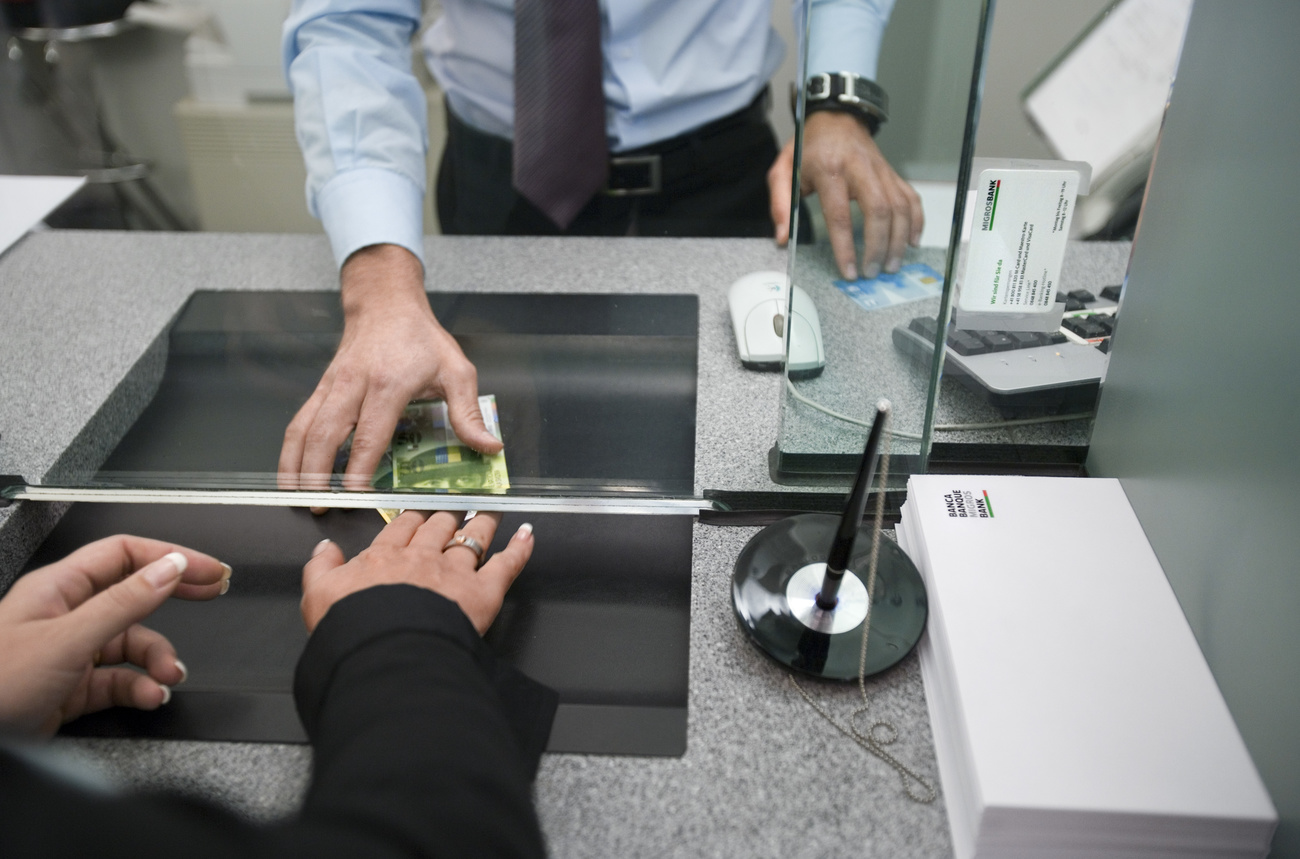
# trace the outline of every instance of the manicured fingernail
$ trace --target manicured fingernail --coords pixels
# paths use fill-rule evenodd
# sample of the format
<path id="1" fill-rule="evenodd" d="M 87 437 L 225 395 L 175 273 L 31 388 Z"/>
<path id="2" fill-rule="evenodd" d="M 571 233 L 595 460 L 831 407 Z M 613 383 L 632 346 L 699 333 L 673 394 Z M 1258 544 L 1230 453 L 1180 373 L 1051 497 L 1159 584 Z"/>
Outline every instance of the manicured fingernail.
<path id="1" fill-rule="evenodd" d="M 225 595 L 229 591 L 230 587 L 230 578 L 226 578 L 221 581 L 219 595 Z"/>
<path id="2" fill-rule="evenodd" d="M 161 589 L 170 585 L 181 577 L 188 564 L 186 557 L 178 552 L 172 552 L 144 568 L 143 575 L 150 584 L 157 589 Z"/>
<path id="3" fill-rule="evenodd" d="M 900 258 L 891 258 L 886 263 L 885 270 L 890 273 L 896 273 L 900 270 L 902 262 Z"/>
<path id="4" fill-rule="evenodd" d="M 163 692 L 163 699 L 160 706 L 168 704 L 172 696 L 171 688 L 169 686 L 160 684 L 160 687 Z"/>
<path id="5" fill-rule="evenodd" d="M 330 539 L 326 538 L 318 543 L 314 548 L 311 555 L 312 557 L 316 557 L 328 547 L 331 543 Z"/>
<path id="6" fill-rule="evenodd" d="M 515 536 L 519 539 L 525 539 L 532 535 L 533 531 L 533 526 L 529 523 L 524 523 L 519 528 Z"/>
<path id="7" fill-rule="evenodd" d="M 876 278 L 880 273 L 881 269 L 878 263 L 873 262 L 867 265 L 863 273 L 863 278 L 868 280 Z"/>
<path id="8" fill-rule="evenodd" d="M 233 570 L 231 566 L 223 562 L 219 562 L 224 571 L 223 580 L 229 580 L 233 574 Z"/>
<path id="9" fill-rule="evenodd" d="M 857 270 L 855 264 L 851 263 L 845 266 L 845 278 L 848 280 L 857 280 L 858 278 Z"/>
<path id="10" fill-rule="evenodd" d="M 184 663 L 179 659 L 175 659 L 174 664 L 181 674 L 181 678 L 176 685 L 184 684 L 188 678 L 188 671 Z"/>

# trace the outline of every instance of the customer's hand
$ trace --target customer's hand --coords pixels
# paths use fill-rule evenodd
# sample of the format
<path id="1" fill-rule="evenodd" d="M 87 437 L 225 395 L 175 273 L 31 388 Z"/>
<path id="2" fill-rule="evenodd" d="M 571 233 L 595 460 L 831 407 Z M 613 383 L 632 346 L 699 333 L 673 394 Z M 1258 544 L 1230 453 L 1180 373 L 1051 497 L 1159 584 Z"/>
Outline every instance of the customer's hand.
<path id="1" fill-rule="evenodd" d="M 351 432 L 355 431 L 343 485 L 350 489 L 367 489 L 374 471 L 389 444 L 402 411 L 412 399 L 440 397 L 446 399 L 451 426 L 459 438 L 477 451 L 491 454 L 501 450 L 501 442 L 487 430 L 478 405 L 477 373 L 452 336 L 436 321 L 425 295 L 422 266 L 411 252 L 394 245 L 376 245 L 359 250 L 347 259 L 340 276 L 345 330 L 337 352 L 314 392 L 286 428 L 278 469 L 282 489 L 327 489 L 336 453 Z"/>
<path id="2" fill-rule="evenodd" d="M 117 705 L 153 710 L 170 700 L 170 687 L 185 680 L 185 670 L 170 642 L 162 635 L 138 624 L 171 596 L 187 599 L 211 599 L 226 591 L 230 569 L 210 556 L 167 543 L 131 536 L 117 536 L 93 542 L 60 561 L 20 577 L 0 604 L 0 733 L 51 736 L 62 723 L 84 714 Z M 121 664 L 139 666 L 143 674 Z"/>
<path id="3" fill-rule="evenodd" d="M 352 593 L 381 584 L 411 584 L 432 590 L 456 602 L 481 635 L 499 613 L 505 594 L 530 557 L 534 543 L 531 526 L 525 524 L 513 535 L 506 548 L 478 566 L 478 553 L 465 544 L 443 549 L 454 536 L 461 533 L 485 548 L 491 543 L 501 517 L 499 513 L 480 513 L 460 527 L 461 515 L 449 512 L 424 513 L 408 510 L 390 523 L 367 548 L 348 563 L 337 545 L 327 540 L 318 545 L 303 571 L 302 615 L 308 631 L 312 631 L 335 602 Z"/>
<path id="4" fill-rule="evenodd" d="M 833 254 L 843 278 L 876 277 L 881 271 L 896 272 L 901 265 L 906 245 L 918 245 L 924 224 L 921 201 L 916 191 L 893 170 L 862 123 L 849 114 L 821 110 L 807 117 L 803 143 L 800 193 L 819 195 Z M 787 142 L 768 174 L 771 211 L 777 243 L 784 246 L 788 240 L 793 169 L 793 140 Z M 856 200 L 864 216 L 862 266 L 858 269 L 849 201 Z"/>

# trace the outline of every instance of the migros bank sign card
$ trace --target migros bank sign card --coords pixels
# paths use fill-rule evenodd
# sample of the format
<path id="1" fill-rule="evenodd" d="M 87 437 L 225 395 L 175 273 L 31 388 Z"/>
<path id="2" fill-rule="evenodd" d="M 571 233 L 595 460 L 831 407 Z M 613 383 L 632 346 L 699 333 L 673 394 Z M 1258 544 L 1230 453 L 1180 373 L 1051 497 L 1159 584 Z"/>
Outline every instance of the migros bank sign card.
<path id="1" fill-rule="evenodd" d="M 961 281 L 955 320 L 959 329 L 1022 331 L 1053 331 L 1059 326 L 1063 307 L 1054 300 L 1060 285 L 1060 274 L 1077 195 L 1086 193 L 1090 171 L 1085 163 L 1071 162 L 1002 160 L 976 160 L 977 178 L 970 193 L 975 197 L 967 262 Z"/>

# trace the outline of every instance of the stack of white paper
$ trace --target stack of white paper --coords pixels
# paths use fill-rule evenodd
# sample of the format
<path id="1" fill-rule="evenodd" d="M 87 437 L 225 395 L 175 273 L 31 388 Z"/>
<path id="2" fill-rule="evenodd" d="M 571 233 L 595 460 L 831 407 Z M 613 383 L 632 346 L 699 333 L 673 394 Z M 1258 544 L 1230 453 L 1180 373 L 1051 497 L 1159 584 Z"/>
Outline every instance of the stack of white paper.
<path id="1" fill-rule="evenodd" d="M 911 477 L 898 540 L 920 570 L 928 587 L 930 617 L 919 655 L 956 857 L 1261 857 L 1267 854 L 1277 818 L 1274 809 L 1170 586 L 1117 480 L 933 475 Z"/>

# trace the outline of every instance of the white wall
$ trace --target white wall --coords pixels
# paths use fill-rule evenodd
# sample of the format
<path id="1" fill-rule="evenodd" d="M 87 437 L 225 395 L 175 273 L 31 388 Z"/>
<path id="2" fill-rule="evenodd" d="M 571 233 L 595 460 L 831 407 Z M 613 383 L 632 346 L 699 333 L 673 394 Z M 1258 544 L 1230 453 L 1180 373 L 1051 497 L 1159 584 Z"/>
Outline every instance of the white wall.
<path id="1" fill-rule="evenodd" d="M 977 155 L 995 157 L 1052 158 L 1048 148 L 1027 120 L 1021 104 L 1021 92 L 1090 22 L 1110 5 L 1113 0 L 996 0 L 992 31 L 989 44 L 984 93 L 976 146 Z"/>

